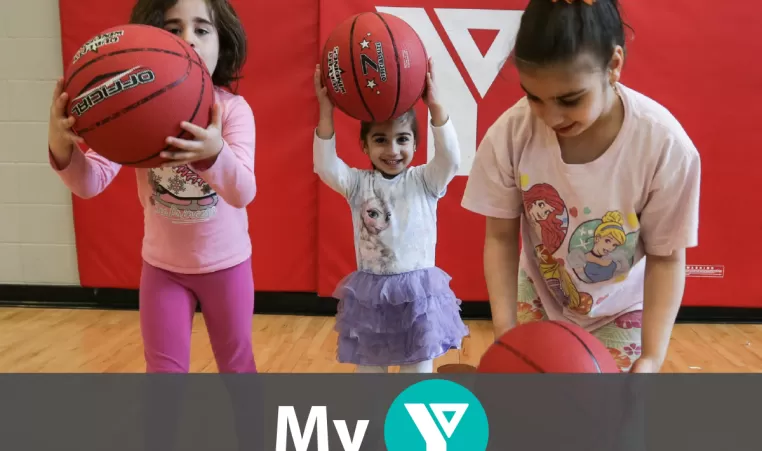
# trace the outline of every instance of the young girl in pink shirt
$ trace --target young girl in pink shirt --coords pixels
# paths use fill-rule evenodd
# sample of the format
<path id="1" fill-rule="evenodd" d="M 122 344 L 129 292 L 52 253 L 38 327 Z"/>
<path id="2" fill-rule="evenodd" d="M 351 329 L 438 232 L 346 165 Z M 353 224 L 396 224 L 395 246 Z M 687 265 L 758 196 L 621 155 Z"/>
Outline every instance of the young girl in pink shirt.
<path id="1" fill-rule="evenodd" d="M 132 12 L 131 23 L 146 24 L 162 28 L 181 37 L 199 53 L 213 76 L 216 102 L 212 110 L 212 122 L 206 130 L 184 122 L 181 126 L 194 136 L 196 140 L 184 140 L 168 137 L 166 142 L 179 150 L 162 154 L 170 163 L 156 169 L 136 169 L 139 199 L 144 209 L 145 225 L 142 254 L 144 260 L 140 284 L 140 318 L 145 350 L 146 371 L 150 373 L 184 373 L 189 371 L 192 321 L 197 301 L 201 305 L 219 371 L 225 373 L 256 373 L 251 336 L 254 296 L 250 241 L 246 206 L 253 201 L 256 191 L 254 168 L 255 126 L 252 110 L 244 98 L 222 89 L 237 79 L 246 56 L 246 36 L 236 13 L 226 0 L 181 0 L 166 2 L 155 0 L 138 0 Z M 74 118 L 65 114 L 70 93 L 63 92 L 63 81 L 59 79 L 53 98 L 49 128 L 49 151 L 51 165 L 74 195 L 87 199 L 99 195 L 111 182 L 122 167 L 99 156 L 93 148 L 82 153 L 78 145 L 83 141 L 72 133 Z"/>
<path id="2" fill-rule="evenodd" d="M 685 284 L 685 249 L 697 245 L 700 180 L 700 158 L 695 146 L 676 119 L 661 104 L 619 83 L 625 57 L 625 32 L 617 0 L 531 0 L 522 16 L 513 56 L 525 96 L 499 117 L 486 134 L 476 155 L 462 203 L 463 207 L 487 217 L 484 265 L 496 336 L 517 324 L 546 319 L 574 322 L 588 329 L 608 347 L 622 371 L 657 372 L 663 363 Z"/>

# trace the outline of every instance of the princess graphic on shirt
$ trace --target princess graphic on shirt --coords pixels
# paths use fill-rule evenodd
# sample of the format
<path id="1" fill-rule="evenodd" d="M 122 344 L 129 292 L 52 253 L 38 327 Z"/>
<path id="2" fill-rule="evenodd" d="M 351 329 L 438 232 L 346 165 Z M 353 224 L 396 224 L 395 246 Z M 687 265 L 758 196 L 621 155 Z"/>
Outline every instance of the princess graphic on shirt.
<path id="1" fill-rule="evenodd" d="M 359 249 L 360 258 L 368 269 L 381 274 L 385 273 L 395 258 L 394 253 L 382 240 L 380 234 L 390 226 L 392 215 L 389 203 L 379 197 L 375 197 L 365 201 L 360 211 L 362 223 L 360 230 Z"/>
<path id="2" fill-rule="evenodd" d="M 534 184 L 530 189 L 523 193 L 523 200 L 527 216 L 536 234 L 536 238 L 540 239 L 543 246 L 551 255 L 559 249 L 565 238 L 568 227 L 568 213 L 565 204 L 554 187 L 548 184 Z"/>
<path id="3" fill-rule="evenodd" d="M 153 194 L 150 200 L 155 212 L 160 215 L 168 218 L 177 223 L 189 223 L 206 221 L 215 215 L 218 201 L 218 195 L 201 177 L 187 165 L 182 166 L 150 169 L 148 173 L 149 181 L 153 189 Z"/>
<path id="4" fill-rule="evenodd" d="M 613 279 L 624 280 L 632 265 L 635 247 L 638 236 L 638 232 L 625 233 L 623 215 L 618 211 L 610 211 L 605 214 L 602 219 L 589 221 L 580 225 L 571 236 L 569 247 L 568 264 L 580 281 L 588 283 L 594 283 L 605 282 Z"/>
<path id="5" fill-rule="evenodd" d="M 539 269 L 549 289 L 555 298 L 565 307 L 571 311 L 585 315 L 591 312 L 593 304 L 593 298 L 587 293 L 579 292 L 567 271 L 563 260 L 556 259 L 553 255 L 561 246 L 565 239 L 568 230 L 569 220 L 568 211 L 564 202 L 555 188 L 549 184 L 543 183 L 534 185 L 523 193 L 523 200 L 527 218 L 534 230 L 541 243 L 535 246 L 535 252 L 539 262 Z"/>

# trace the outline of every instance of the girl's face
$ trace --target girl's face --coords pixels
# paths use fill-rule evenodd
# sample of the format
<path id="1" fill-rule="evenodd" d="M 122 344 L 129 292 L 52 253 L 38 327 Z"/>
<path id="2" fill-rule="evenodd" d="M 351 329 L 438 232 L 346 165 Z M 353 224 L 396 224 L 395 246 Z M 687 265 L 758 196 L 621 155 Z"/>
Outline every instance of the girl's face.
<path id="1" fill-rule="evenodd" d="M 393 176 L 402 172 L 411 163 L 416 147 L 413 132 L 411 128 L 411 121 L 403 121 L 394 120 L 375 124 L 371 127 L 364 144 L 364 151 L 370 158 L 376 168 L 387 175 Z"/>
<path id="2" fill-rule="evenodd" d="M 610 236 L 595 236 L 595 242 L 593 250 L 595 252 L 599 255 L 604 256 L 609 254 L 615 250 L 620 244 Z"/>
<path id="3" fill-rule="evenodd" d="M 180 37 L 193 47 L 205 63 L 210 74 L 214 74 L 219 56 L 219 37 L 209 8 L 205 0 L 178 0 L 176 4 L 165 13 L 164 29 Z"/>
<path id="4" fill-rule="evenodd" d="M 525 92 L 533 113 L 540 118 L 561 137 L 571 137 L 580 135 L 611 109 L 616 95 L 611 83 L 619 79 L 618 62 L 611 63 L 615 68 L 610 71 L 601 68 L 593 58 L 583 54 L 572 62 L 562 65 L 518 70 L 521 86 Z"/>
<path id="5" fill-rule="evenodd" d="M 554 211 L 553 207 L 548 204 L 543 200 L 539 200 L 532 203 L 529 212 L 530 217 L 536 222 L 540 222 L 546 220 L 550 214 Z"/>

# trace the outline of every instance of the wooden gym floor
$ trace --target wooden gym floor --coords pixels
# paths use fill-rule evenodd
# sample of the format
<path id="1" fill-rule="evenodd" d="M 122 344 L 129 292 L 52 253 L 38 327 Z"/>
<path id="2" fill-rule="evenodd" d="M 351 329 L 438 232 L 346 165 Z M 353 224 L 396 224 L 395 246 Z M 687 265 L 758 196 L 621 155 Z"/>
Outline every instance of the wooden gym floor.
<path id="1" fill-rule="evenodd" d="M 5 373 L 139 373 L 144 371 L 138 311 L 131 311 L 19 308 L 0 308 L 0 372 Z M 329 372 L 352 372 L 355 367 L 336 363 L 334 358 L 336 341 L 332 317 L 311 317 L 268 315 L 255 315 L 253 330 L 255 355 L 260 372 L 280 373 Z M 718 324 L 678 324 L 675 328 L 663 372 L 746 373 L 762 373 L 762 325 Z M 472 332 L 460 352 L 453 351 L 436 361 L 436 366 L 451 363 L 475 364 L 492 339 L 490 323 L 486 321 L 466 321 Z M 217 372 L 202 315 L 196 314 L 192 338 L 192 372 Z"/>

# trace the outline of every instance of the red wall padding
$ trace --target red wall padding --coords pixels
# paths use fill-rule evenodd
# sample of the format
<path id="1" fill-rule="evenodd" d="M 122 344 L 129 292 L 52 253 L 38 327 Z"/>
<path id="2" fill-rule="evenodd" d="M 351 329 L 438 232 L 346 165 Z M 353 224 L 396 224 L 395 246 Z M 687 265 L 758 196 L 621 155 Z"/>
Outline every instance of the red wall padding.
<path id="1" fill-rule="evenodd" d="M 455 64 L 448 76 L 461 77 L 479 108 L 476 125 L 477 142 L 495 118 L 521 96 L 513 66 L 506 65 L 483 96 L 467 68 L 468 54 L 460 55 L 448 34 L 467 28 L 503 28 L 512 33 L 509 21 L 486 26 L 467 11 L 458 12 L 458 20 L 447 22 L 445 8 L 522 10 L 527 0 L 388 0 L 379 5 L 365 0 L 296 0 L 268 2 L 233 0 L 249 35 L 249 61 L 239 88 L 254 110 L 257 128 L 256 169 L 259 192 L 250 209 L 256 288 L 265 291 L 313 291 L 329 296 L 339 279 L 355 268 L 350 214 L 345 200 L 318 181 L 312 170 L 311 141 L 318 114 L 311 79 L 323 42 L 333 26 L 351 14 L 382 6 L 423 9 L 411 12 L 436 31 L 430 36 Z M 762 112 L 761 64 L 755 56 L 762 53 L 762 43 L 754 33 L 762 7 L 754 2 L 698 4 L 687 0 L 623 0 L 626 19 L 634 30 L 622 82 L 667 106 L 683 124 L 701 152 L 703 166 L 700 247 L 689 251 L 690 274 L 716 274 L 722 277 L 689 277 L 685 306 L 762 306 L 762 288 L 749 282 L 756 279 L 759 265 L 753 256 L 762 251 L 762 242 L 755 239 L 762 216 L 752 197 L 760 179 L 754 165 L 762 162 L 754 132 Z M 134 171 L 126 168 L 102 195 L 92 200 L 73 199 L 80 278 L 83 286 L 138 288 L 143 217 L 137 199 Z M 465 300 L 486 300 L 487 294 L 482 272 L 483 219 L 459 207 L 466 179 L 457 176 L 439 206 L 438 264 L 453 276 L 453 289 Z M 127 22 L 132 1 L 60 0 L 64 61 L 69 61 L 78 47 L 89 37 L 107 27 Z M 359 124 L 337 113 L 338 154 L 350 165 L 369 167 L 358 146 Z M 496 33 L 473 29 L 469 32 L 480 50 L 485 53 Z M 426 134 L 414 161 L 415 165 L 426 161 Z M 426 111 L 421 104 L 418 117 L 426 118 Z M 723 214 L 736 219 L 725 224 Z M 447 102 L 460 102 L 451 94 Z M 474 70 L 478 79 L 485 74 Z"/>

